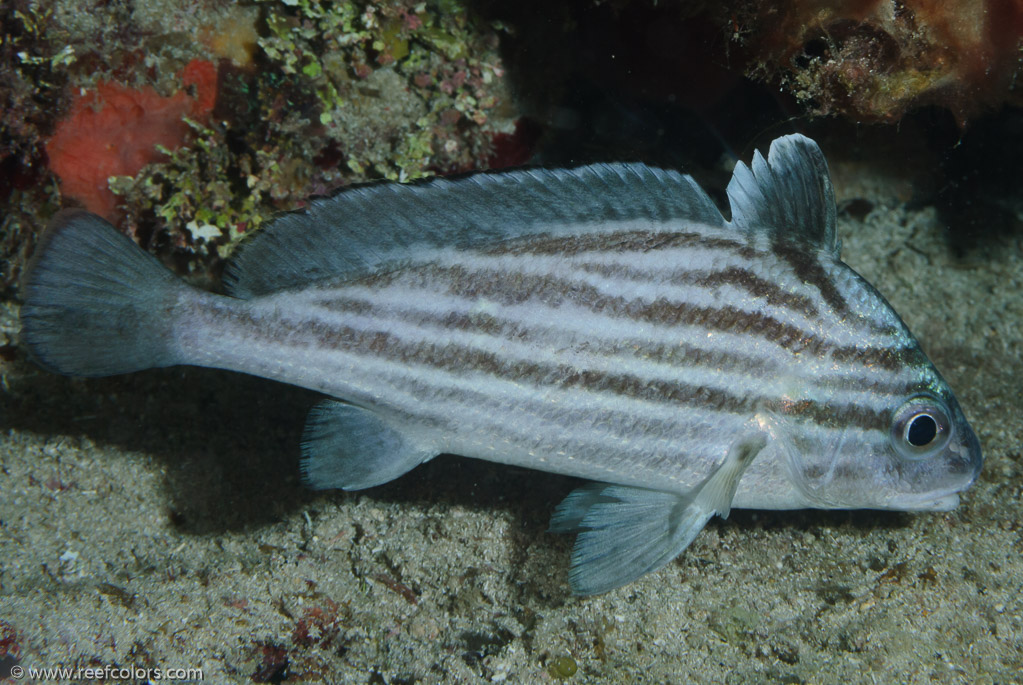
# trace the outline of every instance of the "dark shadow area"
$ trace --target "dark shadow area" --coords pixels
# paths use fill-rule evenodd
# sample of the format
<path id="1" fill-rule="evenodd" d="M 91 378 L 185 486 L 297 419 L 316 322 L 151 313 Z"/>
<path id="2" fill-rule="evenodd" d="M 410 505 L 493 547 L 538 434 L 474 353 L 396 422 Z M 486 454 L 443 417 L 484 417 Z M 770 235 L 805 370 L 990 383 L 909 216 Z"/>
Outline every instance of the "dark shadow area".
<path id="1" fill-rule="evenodd" d="M 101 379 L 71 379 L 29 369 L 18 377 L 10 394 L 0 394 L 2 426 L 47 435 L 81 436 L 101 445 L 154 455 L 165 464 L 167 476 L 167 516 L 180 529 L 196 532 L 237 529 L 274 522 L 313 496 L 298 483 L 298 445 L 306 409 L 316 401 L 316 394 L 247 376 L 213 370 L 179 367 Z"/>
<path id="2" fill-rule="evenodd" d="M 317 393 L 242 374 L 188 367 L 169 368 L 104 379 L 72 379 L 37 371 L 24 361 L 24 375 L 18 374 L 9 393 L 0 393 L 0 431 L 12 428 L 40 434 L 87 438 L 96 444 L 154 455 L 166 465 L 167 516 L 176 527 L 196 535 L 271 525 L 320 498 L 351 497 L 343 492 L 315 492 L 301 485 L 299 473 L 300 442 L 307 411 L 323 397 Z M 523 525 L 535 532 L 545 528 L 552 508 L 570 488 L 571 479 L 464 458 L 440 456 L 394 482 L 365 492 L 380 501 L 419 503 L 450 502 L 473 508 L 508 507 L 523 511 Z"/>
<path id="3" fill-rule="evenodd" d="M 934 126 L 932 142 L 942 155 L 933 186 L 921 199 L 935 205 L 948 229 L 950 242 L 960 255 L 974 248 L 995 249 L 1010 235 L 1019 235 L 1023 228 L 1020 218 L 1023 214 L 1023 197 L 1020 180 L 1023 176 L 1023 108 L 1007 106 L 998 111 L 987 114 L 971 124 L 967 130 L 948 132 Z"/>
<path id="4" fill-rule="evenodd" d="M 799 112 L 792 101 L 744 77 L 736 66 L 744 62 L 719 25 L 706 17 L 703 7 L 689 11 L 677 5 L 658 6 L 643 3 L 594 5 L 586 2 L 544 3 L 533 0 L 516 4 L 482 0 L 473 5 L 482 19 L 509 27 L 502 39 L 502 56 L 521 112 L 542 127 L 533 162 L 553 166 L 576 165 L 596 161 L 641 161 L 664 167 L 704 170 L 714 168 L 723 154 L 743 155 L 749 142 L 766 134 L 768 139 L 796 130 L 791 120 Z"/>
<path id="5" fill-rule="evenodd" d="M 515 511 L 525 532 L 539 533 L 547 529 L 553 509 L 581 480 L 524 468 L 514 467 L 451 455 L 442 455 L 391 483 L 365 491 L 374 498 L 389 502 L 406 502 L 424 505 L 436 504 L 465 506 L 477 509 L 506 509 Z"/>
<path id="6" fill-rule="evenodd" d="M 738 510 L 732 510 L 727 524 L 741 529 L 750 528 L 758 528 L 769 531 L 783 528 L 818 534 L 822 528 L 838 528 L 868 531 L 879 529 L 895 530 L 905 528 L 911 525 L 913 514 L 902 512 L 879 510 L 831 510 L 809 509 L 782 511 Z"/>
<path id="7" fill-rule="evenodd" d="M 553 5 L 535 0 L 518 3 L 478 0 L 472 4 L 480 19 L 507 27 L 500 48 L 519 107 L 539 131 L 531 162 L 551 166 L 576 165 L 596 161 L 641 161 L 690 173 L 725 210 L 725 190 L 734 160 L 748 160 L 756 147 L 764 150 L 775 137 L 798 131 L 817 139 L 826 152 L 834 151 L 844 159 L 863 157 L 874 164 L 894 164 L 913 174 L 913 206 L 936 206 L 948 230 L 948 242 L 961 256 L 974 247 L 997 249 L 1006 236 L 1018 233 L 1023 202 L 1018 179 L 1023 176 L 1023 108 L 1008 106 L 972 118 L 964 129 L 948 109 L 931 106 L 913 109 L 894 124 L 858 124 L 843 117 L 811 118 L 805 114 L 809 105 L 743 75 L 751 57 L 727 30 L 728 21 L 703 4 L 595 3 L 577 0 Z"/>

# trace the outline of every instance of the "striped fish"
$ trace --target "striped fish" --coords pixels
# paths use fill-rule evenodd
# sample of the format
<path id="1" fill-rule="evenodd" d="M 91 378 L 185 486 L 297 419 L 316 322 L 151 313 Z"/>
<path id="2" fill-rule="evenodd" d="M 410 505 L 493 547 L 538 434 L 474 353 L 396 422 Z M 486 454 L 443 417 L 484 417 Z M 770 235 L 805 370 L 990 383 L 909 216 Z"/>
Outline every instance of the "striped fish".
<path id="1" fill-rule="evenodd" d="M 192 289 L 98 217 L 78 210 L 59 213 L 42 239 L 25 284 L 24 339 L 39 364 L 65 375 L 100 376 L 180 364 L 236 370 L 313 389 L 330 397 L 311 411 L 302 446 L 304 479 L 314 488 L 364 489 L 389 481 L 443 452 L 581 477 L 593 482 L 571 493 L 553 514 L 552 531 L 578 533 L 569 578 L 576 594 L 596 594 L 624 584 L 675 559 L 715 514 L 726 516 L 731 508 L 861 508 L 948 511 L 977 476 L 983 459 L 978 443 L 951 391 L 885 298 L 839 259 L 834 197 L 825 161 L 816 143 L 798 134 L 775 140 L 766 159 L 757 153 L 750 167 L 738 163 L 728 189 L 730 222 L 690 177 L 637 164 L 599 164 L 571 170 L 526 170 L 351 189 L 279 219 L 244 243 L 224 276 L 229 297 Z"/>

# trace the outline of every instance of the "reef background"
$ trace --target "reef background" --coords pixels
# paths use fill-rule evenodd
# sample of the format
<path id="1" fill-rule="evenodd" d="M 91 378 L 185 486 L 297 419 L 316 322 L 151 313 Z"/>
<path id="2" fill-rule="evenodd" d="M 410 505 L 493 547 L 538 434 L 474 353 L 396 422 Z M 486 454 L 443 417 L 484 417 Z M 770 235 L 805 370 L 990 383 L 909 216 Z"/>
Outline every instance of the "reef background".
<path id="1" fill-rule="evenodd" d="M 1023 422 L 1023 195 L 1020 191 L 1023 113 L 1018 85 L 1022 2 L 791 2 L 784 13 L 769 3 L 571 2 L 561 4 L 395 0 L 254 2 L 118 0 L 86 2 L 16 0 L 0 4 L 0 661 L 0 681 L 15 666 L 200 667 L 211 682 L 782 682 L 1023 683 L 1023 541 L 1020 534 Z M 888 297 L 953 387 L 986 452 L 984 472 L 957 510 L 944 514 L 738 511 L 709 525 L 686 554 L 656 574 L 599 598 L 573 599 L 566 584 L 571 540 L 544 533 L 552 509 L 576 484 L 570 479 L 451 457 L 439 458 L 390 485 L 356 494 L 308 492 L 298 482 L 298 443 L 314 393 L 235 374 L 180 367 L 98 380 L 69 380 L 38 370 L 18 344 L 18 278 L 45 222 L 60 206 L 82 205 L 101 213 L 192 282 L 213 288 L 235 243 L 279 212 L 349 184 L 383 178 L 398 180 L 531 163 L 562 165 L 598 160 L 642 160 L 691 172 L 720 201 L 734 161 L 792 130 L 814 136 L 828 155 L 838 196 L 844 259 Z"/>

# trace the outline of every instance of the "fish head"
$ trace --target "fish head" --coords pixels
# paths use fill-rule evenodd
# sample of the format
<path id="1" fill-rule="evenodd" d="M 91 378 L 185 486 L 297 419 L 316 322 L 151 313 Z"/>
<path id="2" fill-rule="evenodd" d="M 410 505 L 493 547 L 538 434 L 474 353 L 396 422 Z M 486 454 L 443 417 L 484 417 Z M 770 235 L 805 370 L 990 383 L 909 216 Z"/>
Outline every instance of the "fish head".
<path id="1" fill-rule="evenodd" d="M 841 411 L 834 414 L 831 425 L 795 420 L 790 416 L 777 416 L 770 422 L 772 434 L 783 443 L 790 480 L 808 507 L 835 509 L 865 508 L 904 511 L 948 511 L 958 506 L 960 493 L 978 478 L 983 459 L 979 442 L 952 393 L 934 371 L 925 383 L 905 394 L 890 396 L 883 409 L 872 414 L 875 422 L 871 425 L 865 420 L 856 426 Z"/>
<path id="2" fill-rule="evenodd" d="M 983 460 L 979 442 L 955 398 L 946 386 L 943 393 L 920 393 L 908 398 L 892 414 L 888 438 L 887 459 L 892 466 L 891 477 L 878 483 L 886 488 L 878 493 L 879 499 L 875 507 L 904 511 L 949 511 L 958 505 L 960 492 L 972 485 L 979 475 Z"/>

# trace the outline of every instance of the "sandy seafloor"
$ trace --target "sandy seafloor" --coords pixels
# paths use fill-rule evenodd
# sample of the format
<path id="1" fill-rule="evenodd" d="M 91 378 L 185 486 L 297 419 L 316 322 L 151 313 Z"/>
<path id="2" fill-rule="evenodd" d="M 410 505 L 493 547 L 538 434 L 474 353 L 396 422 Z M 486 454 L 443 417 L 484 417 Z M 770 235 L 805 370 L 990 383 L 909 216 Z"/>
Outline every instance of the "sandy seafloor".
<path id="1" fill-rule="evenodd" d="M 912 167 L 913 159 L 879 148 L 853 162 L 831 155 L 839 199 L 867 198 L 874 206 L 862 219 L 841 215 L 845 259 L 889 298 L 952 385 L 986 452 L 984 472 L 957 510 L 947 513 L 807 512 L 734 512 L 728 521 L 714 520 L 684 555 L 661 571 L 606 595 L 584 599 L 571 597 L 566 579 L 572 539 L 544 533 L 554 505 L 577 484 L 571 479 L 444 456 L 387 486 L 356 494 L 308 492 L 298 483 L 298 443 L 305 411 L 318 399 L 313 393 L 227 372 L 174 368 L 103 380 L 70 380 L 34 368 L 22 353 L 0 364 L 0 616 L 15 632 L 21 666 L 200 667 L 207 682 L 334 682 L 341 683 L 546 682 L 559 658 L 570 656 L 579 667 L 566 683 L 1023 683 L 1023 544 L 1020 531 L 1023 428 L 1023 234 L 985 235 L 957 254 L 933 207 L 907 208 L 908 181 L 878 162 Z M 17 338 L 17 306 L 7 302 L 0 318 L 0 343 Z"/>

